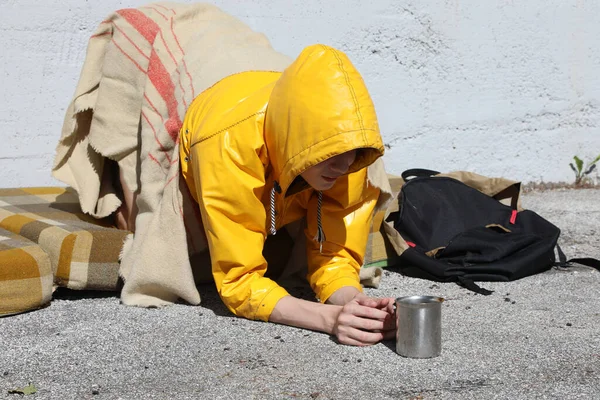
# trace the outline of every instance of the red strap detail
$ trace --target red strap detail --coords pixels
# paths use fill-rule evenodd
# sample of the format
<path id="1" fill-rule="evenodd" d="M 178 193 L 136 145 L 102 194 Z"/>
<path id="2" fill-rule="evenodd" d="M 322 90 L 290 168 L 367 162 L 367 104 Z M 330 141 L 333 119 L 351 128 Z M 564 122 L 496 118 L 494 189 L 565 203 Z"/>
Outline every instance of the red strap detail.
<path id="1" fill-rule="evenodd" d="M 416 244 L 412 242 L 406 241 L 407 245 L 409 245 L 409 246 L 414 248 L 415 246 L 416 248 Z"/>
<path id="2" fill-rule="evenodd" d="M 510 220 L 510 222 L 511 224 L 515 224 L 517 216 L 518 211 L 517 210 L 513 210 L 512 213 Z"/>

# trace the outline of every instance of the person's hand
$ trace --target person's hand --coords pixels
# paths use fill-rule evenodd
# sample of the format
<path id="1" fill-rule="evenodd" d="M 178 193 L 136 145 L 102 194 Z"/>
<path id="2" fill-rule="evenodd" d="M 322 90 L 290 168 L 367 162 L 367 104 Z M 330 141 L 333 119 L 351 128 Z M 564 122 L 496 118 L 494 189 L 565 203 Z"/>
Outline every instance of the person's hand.
<path id="1" fill-rule="evenodd" d="M 375 344 L 382 340 L 392 339 L 395 334 L 396 325 L 394 311 L 394 300 L 391 298 L 371 298 L 361 293 L 357 293 L 349 302 L 344 305 L 338 315 L 334 326 L 333 333 L 340 343 L 350 345 L 363 346 Z"/>

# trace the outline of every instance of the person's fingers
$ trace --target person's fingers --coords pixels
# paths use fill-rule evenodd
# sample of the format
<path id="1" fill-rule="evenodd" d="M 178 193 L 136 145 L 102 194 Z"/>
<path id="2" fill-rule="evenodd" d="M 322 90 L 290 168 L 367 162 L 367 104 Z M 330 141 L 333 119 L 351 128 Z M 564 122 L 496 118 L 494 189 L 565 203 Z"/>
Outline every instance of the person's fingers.
<path id="1" fill-rule="evenodd" d="M 344 306 L 344 311 L 350 314 L 360 317 L 371 319 L 379 320 L 383 320 L 389 315 L 390 315 L 387 311 L 381 310 L 377 308 L 370 307 L 358 304 L 352 304 L 350 303 Z"/>
<path id="2" fill-rule="evenodd" d="M 395 299 L 391 299 L 390 297 L 390 301 L 387 306 L 387 311 L 391 314 L 395 314 Z"/>
<path id="3" fill-rule="evenodd" d="M 345 305 L 338 317 L 335 335 L 340 343 L 349 345 L 360 346 L 372 345 L 381 341 L 391 339 L 395 337 L 396 325 L 393 307 L 395 300 L 390 298 L 371 298 L 361 293 L 356 295 L 353 300 Z"/>
<path id="4" fill-rule="evenodd" d="M 344 329 L 341 329 L 337 336 L 340 343 L 349 344 L 360 346 L 371 345 L 375 344 L 379 342 L 384 338 L 384 334 L 380 332 L 370 332 L 357 329 L 349 327 L 344 327 Z"/>
<path id="5" fill-rule="evenodd" d="M 385 306 L 386 310 L 392 314 L 394 313 L 395 309 L 395 299 L 393 298 L 385 298 L 386 303 Z"/>
<path id="6" fill-rule="evenodd" d="M 389 312 L 388 309 L 389 303 L 389 299 L 385 298 L 377 298 L 378 304 L 377 303 L 377 308 L 383 310 L 387 312 Z"/>
<path id="7" fill-rule="evenodd" d="M 379 331 L 384 330 L 385 326 L 385 318 L 379 319 L 366 318 L 350 313 L 342 313 L 338 318 L 338 323 L 342 326 L 346 326 L 358 329 L 370 331 Z"/>
<path id="8" fill-rule="evenodd" d="M 363 343 L 345 336 L 340 336 L 342 337 L 337 337 L 339 343 L 341 344 L 355 346 L 364 346 L 373 345 L 369 343 L 370 344 Z"/>
<path id="9" fill-rule="evenodd" d="M 389 310 L 393 310 L 393 305 L 395 301 L 395 300 L 388 298 L 377 298 L 377 302 L 378 302 L 377 308 L 384 310 L 389 312 Z"/>
<path id="10" fill-rule="evenodd" d="M 378 308 L 379 303 L 378 299 L 373 298 L 369 297 L 362 293 L 358 293 L 354 298 L 353 300 L 357 303 L 363 306 L 374 308 Z"/>
<path id="11" fill-rule="evenodd" d="M 392 313 L 394 312 L 395 304 L 395 299 L 391 298 L 377 298 L 378 302 L 377 308 L 384 310 L 387 312 Z"/>

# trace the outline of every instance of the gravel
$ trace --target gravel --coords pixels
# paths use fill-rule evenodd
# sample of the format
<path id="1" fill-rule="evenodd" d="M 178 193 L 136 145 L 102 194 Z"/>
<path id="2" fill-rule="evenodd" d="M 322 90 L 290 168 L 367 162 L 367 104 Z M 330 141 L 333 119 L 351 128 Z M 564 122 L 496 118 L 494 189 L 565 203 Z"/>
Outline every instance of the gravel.
<path id="1" fill-rule="evenodd" d="M 557 269 L 513 282 L 484 282 L 482 286 L 495 292 L 489 296 L 475 294 L 452 283 L 440 283 L 405 277 L 393 269 L 386 270 L 380 288 L 365 291 L 374 296 L 434 295 L 443 297 L 443 348 L 441 357 L 421 360 L 397 356 L 393 341 L 362 348 L 339 345 L 327 335 L 306 330 L 235 318 L 222 305 L 214 288 L 201 285 L 202 305 L 197 307 L 179 304 L 160 309 L 145 309 L 122 306 L 115 294 L 58 290 L 50 306 L 37 311 L 0 319 L 0 398 L 13 399 L 24 395 L 8 393 L 33 384 L 38 392 L 25 398 L 38 399 L 344 399 L 350 398 L 391 399 L 600 399 L 600 273 L 588 267 L 578 266 L 567 269 Z M 532 191 L 523 198 L 523 205 L 538 212 L 562 229 L 561 245 L 568 257 L 583 256 L 600 258 L 597 234 L 600 224 L 600 189 Z M 308 291 L 300 290 L 299 295 L 310 298 Z"/>

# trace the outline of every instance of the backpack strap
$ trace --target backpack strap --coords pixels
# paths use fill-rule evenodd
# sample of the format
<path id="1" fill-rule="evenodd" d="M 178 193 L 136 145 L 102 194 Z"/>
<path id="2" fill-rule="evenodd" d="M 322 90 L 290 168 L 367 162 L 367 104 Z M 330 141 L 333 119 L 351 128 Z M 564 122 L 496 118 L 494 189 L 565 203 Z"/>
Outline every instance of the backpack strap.
<path id="1" fill-rule="evenodd" d="M 414 168 L 416 169 L 412 169 L 406 170 L 401 174 L 401 177 L 406 181 L 407 181 L 413 178 L 422 177 L 431 177 L 431 176 L 440 174 L 440 172 L 432 170 Z"/>
<path id="2" fill-rule="evenodd" d="M 554 263 L 555 266 L 566 268 L 572 266 L 571 263 L 576 263 L 588 266 L 594 268 L 600 272 L 600 260 L 588 257 L 584 258 L 574 258 L 567 260 L 566 256 L 558 244 L 556 246 L 558 255 L 559 257 L 559 261 Z"/>
<path id="3" fill-rule="evenodd" d="M 493 291 L 488 290 L 479 286 L 471 279 L 464 278 L 458 275 L 457 280 L 457 284 L 460 286 L 473 292 L 487 296 L 488 295 L 492 295 Z"/>

